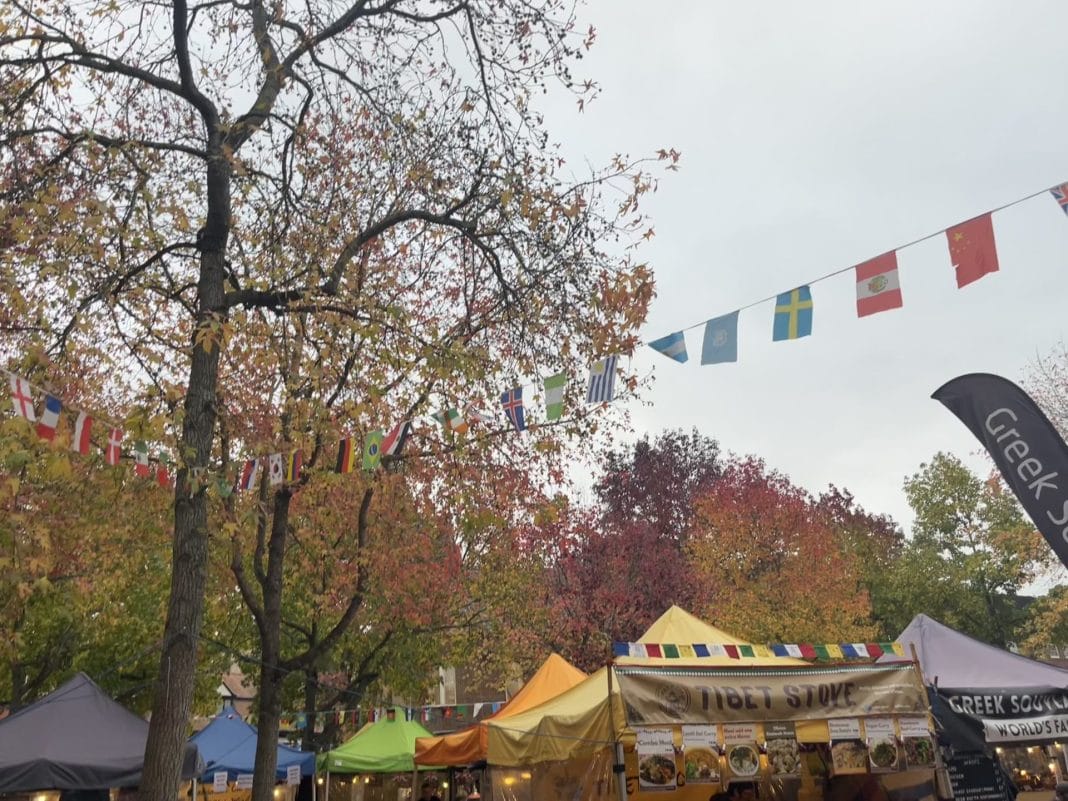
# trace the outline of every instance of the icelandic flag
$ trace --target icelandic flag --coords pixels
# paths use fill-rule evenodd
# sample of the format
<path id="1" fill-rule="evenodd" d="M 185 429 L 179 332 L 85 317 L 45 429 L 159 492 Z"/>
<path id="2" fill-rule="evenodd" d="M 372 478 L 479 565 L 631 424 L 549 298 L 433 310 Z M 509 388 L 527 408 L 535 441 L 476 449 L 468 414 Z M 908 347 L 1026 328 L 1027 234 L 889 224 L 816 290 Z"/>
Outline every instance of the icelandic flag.
<path id="1" fill-rule="evenodd" d="M 614 385 L 616 377 L 617 354 L 597 361 L 590 368 L 588 389 L 586 403 L 612 402 L 614 396 Z"/>
<path id="2" fill-rule="evenodd" d="M 688 359 L 688 355 L 684 336 L 682 332 L 676 332 L 647 343 L 649 346 L 660 353 L 680 363 L 685 363 Z"/>
<path id="3" fill-rule="evenodd" d="M 75 423 L 71 446 L 72 450 L 83 455 L 88 455 L 91 442 L 90 438 L 93 418 L 89 416 L 84 411 L 79 413 Z"/>
<path id="4" fill-rule="evenodd" d="M 43 439 L 50 441 L 54 439 L 59 420 L 62 404 L 59 399 L 51 395 L 46 395 L 41 416 L 38 421 L 37 428 L 37 435 Z"/>
<path id="5" fill-rule="evenodd" d="M 733 362 L 737 362 L 738 320 L 739 312 L 735 311 L 729 314 L 710 320 L 706 323 L 701 358 L 701 365 Z"/>
<path id="6" fill-rule="evenodd" d="M 517 387 L 502 393 L 501 399 L 502 405 L 507 416 L 518 432 L 522 432 L 526 428 L 525 417 L 522 395 L 522 387 Z"/>

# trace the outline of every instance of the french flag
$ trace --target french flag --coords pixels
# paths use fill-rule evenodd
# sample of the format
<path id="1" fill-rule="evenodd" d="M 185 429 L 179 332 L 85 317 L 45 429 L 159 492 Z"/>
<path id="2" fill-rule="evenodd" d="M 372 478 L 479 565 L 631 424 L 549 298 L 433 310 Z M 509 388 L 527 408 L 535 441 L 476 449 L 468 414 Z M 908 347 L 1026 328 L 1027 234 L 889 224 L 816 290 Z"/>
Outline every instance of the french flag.
<path id="1" fill-rule="evenodd" d="M 78 416 L 75 423 L 71 446 L 72 450 L 82 455 L 88 455 L 90 447 L 90 441 L 93 419 L 84 412 L 79 412 Z"/>
<path id="2" fill-rule="evenodd" d="M 46 395 L 42 414 L 37 425 L 37 434 L 43 439 L 50 441 L 54 439 L 59 420 L 62 404 L 58 398 L 50 395 Z"/>

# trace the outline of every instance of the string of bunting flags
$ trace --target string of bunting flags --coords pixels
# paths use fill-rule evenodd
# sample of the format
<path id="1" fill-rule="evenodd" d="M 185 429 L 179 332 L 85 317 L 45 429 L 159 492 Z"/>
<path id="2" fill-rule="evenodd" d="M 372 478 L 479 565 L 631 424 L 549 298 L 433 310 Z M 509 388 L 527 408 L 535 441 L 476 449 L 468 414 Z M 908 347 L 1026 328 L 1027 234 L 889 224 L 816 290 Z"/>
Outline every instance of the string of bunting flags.
<path id="1" fill-rule="evenodd" d="M 25 378 L 6 370 L 0 371 L 8 376 L 11 401 L 15 414 L 35 426 L 38 436 L 50 442 L 55 441 L 64 409 L 77 413 L 70 439 L 70 451 L 89 456 L 97 423 L 103 423 L 107 433 L 106 442 L 98 447 L 104 453 L 106 465 L 116 466 L 126 457 L 121 448 L 126 434 L 120 426 L 70 406 L 53 393 L 32 384 Z M 492 415 L 476 410 L 451 407 L 427 417 L 417 417 L 401 422 L 388 431 L 376 429 L 364 435 L 359 462 L 363 470 L 371 472 L 380 466 L 384 458 L 398 457 L 418 420 L 430 420 L 458 436 L 467 433 L 473 424 L 495 422 Z M 251 457 L 243 461 L 235 481 L 221 480 L 217 484 L 221 494 L 253 489 L 264 475 L 271 487 L 299 481 L 303 470 L 303 450 L 299 449 Z M 611 355 L 595 361 L 590 367 L 586 396 L 586 404 L 605 404 L 614 400 L 619 355 Z M 132 446 L 135 476 L 144 477 L 154 476 L 161 487 L 173 488 L 172 461 L 161 449 L 152 460 L 147 442 L 138 439 Z M 555 422 L 563 417 L 565 391 L 570 378 L 566 373 L 558 373 L 542 381 L 545 422 Z M 527 409 L 523 396 L 524 385 L 505 390 L 501 396 L 501 407 L 511 426 L 519 433 L 528 429 Z M 356 468 L 358 439 L 352 436 L 344 436 L 339 439 L 334 471 L 343 474 L 350 473 Z M 38 416 L 37 396 L 42 400 Z"/>
<path id="2" fill-rule="evenodd" d="M 741 311 L 774 300 L 772 341 L 800 339 L 812 335 L 814 311 L 812 285 L 852 270 L 855 276 L 857 317 L 865 317 L 904 306 L 896 253 L 906 248 L 944 234 L 959 289 L 1000 270 L 992 220 L 993 214 L 1049 192 L 1064 212 L 1068 215 L 1068 182 L 1029 194 L 959 224 L 923 236 L 865 261 L 827 273 L 790 290 L 745 305 L 729 313 L 700 322 L 645 343 L 650 348 L 679 363 L 689 361 L 685 332 L 704 326 L 701 354 L 701 365 L 738 361 L 738 320 Z M 121 426 L 71 406 L 52 393 L 7 370 L 0 370 L 8 376 L 14 414 L 34 425 L 40 438 L 54 442 L 64 410 L 76 413 L 70 436 L 70 450 L 85 456 L 91 452 L 98 427 L 105 429 L 97 445 L 108 465 L 115 466 L 130 456 L 122 452 L 126 434 Z M 495 416 L 476 410 L 451 407 L 426 417 L 414 417 L 387 430 L 375 429 L 365 435 L 358 455 L 359 440 L 351 435 L 340 437 L 334 471 L 350 474 L 358 463 L 364 471 L 375 471 L 387 458 L 399 456 L 417 421 L 429 419 L 453 434 L 465 434 L 473 424 L 493 422 Z M 235 478 L 219 477 L 214 481 L 221 495 L 254 488 L 263 475 L 272 487 L 299 481 L 303 470 L 303 451 L 298 448 L 246 458 Z M 164 488 L 173 488 L 172 462 L 165 451 L 157 448 L 153 459 L 148 443 L 138 439 L 131 444 L 135 476 L 154 479 Z M 613 402 L 620 354 L 600 358 L 590 366 L 585 400 L 588 405 Z M 538 380 L 533 386 L 542 390 L 545 423 L 562 419 L 569 375 L 560 373 Z M 518 434 L 529 428 L 526 384 L 505 389 L 500 396 L 500 409 Z M 42 400 L 38 414 L 37 395 Z"/>
<path id="3" fill-rule="evenodd" d="M 504 701 L 451 705 L 430 705 L 418 707 L 404 707 L 405 720 L 428 723 L 434 720 L 440 720 L 460 722 L 473 722 L 491 714 L 498 713 L 505 703 Z M 332 720 L 337 725 L 350 724 L 355 727 L 385 719 L 387 711 L 395 707 L 371 707 L 343 709 L 333 708 L 316 711 L 316 716 L 321 720 Z M 283 719 L 292 729 L 301 730 L 307 727 L 307 714 L 301 710 L 281 714 Z"/>
<path id="4" fill-rule="evenodd" d="M 850 659 L 856 660 L 877 659 L 885 655 L 906 656 L 902 643 L 894 642 L 845 643 L 750 644 L 659 643 L 625 642 L 613 642 L 613 653 L 614 657 L 681 659 L 724 657 L 732 659 L 751 658 L 786 658 L 807 659 L 824 661 Z"/>
<path id="5" fill-rule="evenodd" d="M 704 326 L 701 350 L 701 365 L 738 362 L 738 320 L 741 311 L 773 300 L 772 341 L 783 341 L 803 338 L 812 335 L 814 311 L 811 285 L 853 271 L 856 284 L 856 310 L 860 318 L 903 307 L 903 298 L 897 256 L 901 250 L 945 234 L 950 260 L 955 272 L 957 287 L 962 288 L 1000 269 L 992 220 L 993 214 L 1049 192 L 1063 211 L 1068 215 L 1068 182 L 1037 191 L 958 224 L 913 240 L 863 262 L 830 272 L 793 289 L 749 303 L 729 313 L 692 325 L 645 343 L 649 347 L 676 362 L 685 363 L 689 360 L 685 332 Z"/>

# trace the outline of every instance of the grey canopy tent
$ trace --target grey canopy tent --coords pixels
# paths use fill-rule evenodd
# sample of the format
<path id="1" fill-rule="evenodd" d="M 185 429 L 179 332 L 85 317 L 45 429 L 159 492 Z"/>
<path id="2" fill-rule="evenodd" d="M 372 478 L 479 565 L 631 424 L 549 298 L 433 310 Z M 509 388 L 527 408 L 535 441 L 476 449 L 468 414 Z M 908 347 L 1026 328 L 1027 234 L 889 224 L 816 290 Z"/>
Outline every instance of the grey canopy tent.
<path id="1" fill-rule="evenodd" d="M 1003 650 L 970 637 L 921 613 L 915 617 L 898 638 L 903 645 L 914 647 L 926 682 L 954 713 L 960 716 L 989 744 L 1032 744 L 1068 740 L 1068 671 Z"/>
<path id="2" fill-rule="evenodd" d="M 137 786 L 140 782 L 149 724 L 111 699 L 86 675 L 80 673 L 45 697 L 0 721 L 0 793 L 25 792 L 39 790 L 85 790 Z M 195 744 L 185 744 L 182 768 L 182 779 L 192 779 L 204 770 Z"/>

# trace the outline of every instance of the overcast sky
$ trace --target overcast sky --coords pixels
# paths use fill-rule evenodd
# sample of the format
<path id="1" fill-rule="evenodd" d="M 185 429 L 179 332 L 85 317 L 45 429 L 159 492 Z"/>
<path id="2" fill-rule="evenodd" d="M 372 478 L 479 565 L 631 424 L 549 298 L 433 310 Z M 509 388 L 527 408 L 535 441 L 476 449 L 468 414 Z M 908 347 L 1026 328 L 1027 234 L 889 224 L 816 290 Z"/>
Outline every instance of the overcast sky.
<path id="1" fill-rule="evenodd" d="M 581 14 L 598 28 L 597 44 L 578 72 L 602 83 L 601 97 L 581 115 L 568 105 L 549 106 L 549 126 L 570 154 L 601 162 L 616 150 L 636 155 L 670 145 L 683 153 L 680 173 L 666 177 L 646 209 L 655 217 L 656 237 L 641 253 L 654 267 L 658 288 L 645 331 L 647 341 L 860 261 L 1068 178 L 1068 3 L 1051 0 L 863 3 L 592 0 Z M 944 235 L 898 253 L 905 308 L 858 320 L 855 309 L 855 280 L 850 273 L 813 285 L 814 335 L 798 341 L 772 343 L 772 303 L 741 312 L 738 363 L 700 367 L 701 329 L 687 333 L 690 362 L 680 366 L 645 348 L 632 363 L 638 373 L 655 372 L 648 405 L 632 409 L 638 433 L 696 427 L 736 453 L 756 453 L 814 493 L 831 482 L 849 488 L 867 509 L 889 513 L 905 525 L 911 520 L 901 481 L 939 450 L 951 451 L 984 472 L 989 469 L 966 428 L 928 396 L 946 380 L 966 372 L 985 371 L 1020 380 L 1037 354 L 1047 352 L 1063 337 L 1067 306 L 1068 219 L 1048 194 L 993 216 L 1002 271 L 958 291 Z"/>

